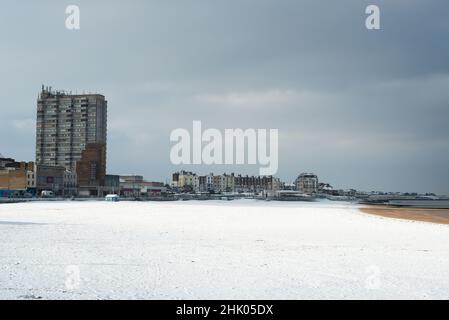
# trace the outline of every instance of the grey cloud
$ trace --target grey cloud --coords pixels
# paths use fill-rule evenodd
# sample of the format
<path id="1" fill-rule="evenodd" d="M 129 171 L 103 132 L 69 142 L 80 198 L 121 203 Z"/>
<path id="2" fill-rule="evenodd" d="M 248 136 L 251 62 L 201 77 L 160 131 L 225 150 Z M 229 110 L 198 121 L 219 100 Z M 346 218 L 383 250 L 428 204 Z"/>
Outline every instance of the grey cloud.
<path id="1" fill-rule="evenodd" d="M 42 83 L 61 89 L 99 91 L 109 99 L 108 170 L 112 173 L 140 173 L 151 179 L 165 180 L 172 170 L 181 169 L 169 163 L 169 131 L 179 127 L 190 128 L 193 120 L 202 120 L 205 127 L 229 128 L 240 127 L 278 128 L 280 132 L 280 178 L 291 182 L 300 171 L 316 171 L 321 178 L 337 186 L 389 190 L 449 192 L 449 122 L 449 41 L 449 5 L 443 0 L 421 1 L 417 0 L 375 1 L 381 8 L 381 31 L 372 32 L 364 29 L 365 7 L 373 1 L 346 0 L 338 1 L 250 0 L 216 1 L 197 0 L 179 1 L 78 1 L 81 11 L 81 31 L 72 33 L 64 28 L 65 3 L 58 1 L 22 1 L 8 2 L 0 12 L 0 79 L 1 109 L 0 134 L 10 138 L 0 141 L 0 153 L 23 159 L 34 159 L 34 130 L 25 130 L 19 124 L 34 118 L 37 93 Z M 219 167 L 191 167 L 202 172 L 229 171 L 257 173 L 257 167 Z"/>

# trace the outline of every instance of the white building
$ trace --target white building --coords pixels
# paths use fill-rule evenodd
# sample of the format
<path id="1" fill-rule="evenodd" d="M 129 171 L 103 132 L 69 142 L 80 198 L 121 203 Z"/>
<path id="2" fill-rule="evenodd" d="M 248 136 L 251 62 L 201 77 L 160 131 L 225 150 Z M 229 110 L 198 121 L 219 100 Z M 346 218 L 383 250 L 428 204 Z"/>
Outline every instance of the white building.
<path id="1" fill-rule="evenodd" d="M 30 189 L 35 189 L 36 187 L 36 166 L 34 166 L 34 171 L 28 170 L 27 173 L 27 188 Z"/>
<path id="2" fill-rule="evenodd" d="M 194 189 L 194 181 L 196 174 L 186 171 L 182 170 L 182 171 L 174 173 L 172 176 L 172 187 L 175 187 L 184 189 L 189 188 Z"/>
<path id="3" fill-rule="evenodd" d="M 66 170 L 64 173 L 63 178 L 64 191 L 64 195 L 71 196 L 73 196 L 77 194 L 77 176 L 75 172 L 70 171 Z"/>
<path id="4" fill-rule="evenodd" d="M 203 176 L 198 176 L 199 190 L 199 192 L 209 192 L 213 190 L 214 190 L 214 177 L 213 173 L 210 173 L 210 174 Z"/>

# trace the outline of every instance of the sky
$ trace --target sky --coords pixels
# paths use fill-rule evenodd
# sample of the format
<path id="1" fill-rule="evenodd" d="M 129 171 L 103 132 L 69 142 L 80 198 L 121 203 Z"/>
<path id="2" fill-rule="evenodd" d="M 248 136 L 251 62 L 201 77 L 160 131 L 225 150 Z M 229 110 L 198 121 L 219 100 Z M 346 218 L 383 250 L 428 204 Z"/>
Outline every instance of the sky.
<path id="1" fill-rule="evenodd" d="M 42 84 L 63 90 L 97 92 L 105 95 L 108 102 L 108 174 L 139 174 L 150 180 L 169 181 L 172 172 L 183 169 L 195 171 L 202 174 L 227 172 L 258 174 L 259 165 L 174 166 L 170 161 L 170 132 L 178 127 L 192 131 L 192 120 L 200 120 L 204 128 L 262 128 L 279 130 L 279 169 L 276 175 L 290 184 L 301 172 L 313 172 L 336 188 L 354 188 L 365 190 L 449 193 L 449 3 L 445 1 L 397 0 L 393 1 L 333 0 L 254 0 L 76 1 L 0 1 L 0 154 L 20 160 L 33 160 L 35 156 L 35 134 L 36 100 Z M 381 30 L 367 30 L 365 8 L 372 4 L 379 6 Z M 80 9 L 80 30 L 68 30 L 65 26 L 67 5 L 78 5 Z"/>

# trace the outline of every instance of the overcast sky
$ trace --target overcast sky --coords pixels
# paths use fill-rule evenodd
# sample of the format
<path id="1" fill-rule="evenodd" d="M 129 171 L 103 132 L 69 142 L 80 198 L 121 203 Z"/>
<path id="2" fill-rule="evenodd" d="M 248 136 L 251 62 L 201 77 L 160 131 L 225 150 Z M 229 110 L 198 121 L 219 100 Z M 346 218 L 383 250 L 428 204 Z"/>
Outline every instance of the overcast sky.
<path id="1" fill-rule="evenodd" d="M 36 99 L 42 83 L 61 90 L 95 91 L 105 95 L 108 101 L 108 172 L 114 174 L 140 173 L 150 180 L 166 181 L 174 170 L 189 169 L 204 173 L 231 172 L 257 174 L 259 166 L 176 167 L 170 163 L 170 132 L 177 127 L 191 130 L 193 120 L 201 120 L 204 128 L 279 128 L 279 178 L 291 183 L 299 173 L 312 171 L 335 187 L 369 190 L 434 192 L 449 194 L 449 3 L 445 1 L 398 0 L 392 1 L 331 0 L 287 1 L 274 0 L 84 1 L 16 1 L 1 2 L 0 15 L 0 153 L 21 160 L 33 160 L 35 156 L 35 131 Z M 65 7 L 71 4 L 79 5 L 81 12 L 81 30 L 71 32 L 65 28 Z M 365 7 L 376 3 L 381 9 L 381 31 L 370 31 L 365 28 Z"/>

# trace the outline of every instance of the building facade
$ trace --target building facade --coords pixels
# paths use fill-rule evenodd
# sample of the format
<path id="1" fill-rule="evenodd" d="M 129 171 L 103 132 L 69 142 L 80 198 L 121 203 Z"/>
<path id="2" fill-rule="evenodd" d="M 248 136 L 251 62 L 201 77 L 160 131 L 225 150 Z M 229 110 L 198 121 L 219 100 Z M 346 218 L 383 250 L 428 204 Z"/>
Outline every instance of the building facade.
<path id="1" fill-rule="evenodd" d="M 0 197 L 8 197 L 12 196 L 17 197 L 21 197 L 27 194 L 35 194 L 35 166 L 34 162 L 23 162 L 25 161 L 17 162 L 11 158 L 0 158 Z"/>
<path id="2" fill-rule="evenodd" d="M 106 158 L 107 102 L 104 96 L 99 94 L 70 94 L 60 91 L 52 91 L 51 88 L 43 88 L 38 98 L 37 104 L 36 141 L 36 164 L 48 166 L 61 166 L 72 172 L 76 172 L 77 162 L 81 160 L 83 152 L 89 144 L 99 144 L 103 145 L 104 159 Z"/>
<path id="3" fill-rule="evenodd" d="M 120 192 L 120 176 L 118 175 L 111 175 L 109 174 L 105 176 L 105 187 L 107 191 L 108 194 L 119 194 Z"/>
<path id="4" fill-rule="evenodd" d="M 214 192 L 214 177 L 213 173 L 208 174 L 210 175 L 200 176 L 198 177 L 199 187 L 199 192 L 203 193 L 207 193 Z"/>
<path id="5" fill-rule="evenodd" d="M 195 184 L 199 186 L 199 181 L 195 181 L 197 180 L 196 174 L 195 174 L 191 172 L 183 170 L 179 172 L 175 172 L 172 176 L 172 187 L 184 190 L 185 191 L 193 191 L 195 186 L 193 185 Z"/>
<path id="6" fill-rule="evenodd" d="M 318 190 L 319 184 L 317 175 L 316 175 L 312 173 L 301 173 L 295 181 L 296 190 L 308 195 L 315 194 L 319 191 Z"/>
<path id="7" fill-rule="evenodd" d="M 141 191 L 141 195 L 145 197 L 148 197 L 159 196 L 166 193 L 167 189 L 165 185 L 161 182 L 153 182 L 143 181 L 142 184 Z"/>
<path id="8" fill-rule="evenodd" d="M 27 188 L 27 176 L 26 171 L 22 170 L 10 169 L 2 169 L 0 172 L 0 187 L 1 193 L 5 195 L 14 194 L 18 195 L 26 192 Z"/>
<path id="9" fill-rule="evenodd" d="M 166 193 L 167 189 L 162 182 L 152 182 L 144 180 L 143 176 L 135 175 L 128 175 L 126 176 L 120 176 L 120 195 L 124 197 L 141 197 L 145 198 L 153 196 L 157 196 Z"/>
<path id="10" fill-rule="evenodd" d="M 275 191 L 280 189 L 280 179 L 272 176 L 247 176 L 249 175 L 243 176 L 239 175 L 235 177 L 235 191 L 241 193 L 259 193 L 265 191 Z"/>
<path id="11" fill-rule="evenodd" d="M 76 196 L 77 194 L 78 181 L 76 172 L 70 172 L 72 171 L 65 170 L 63 177 L 63 195 L 66 196 Z"/>
<path id="12" fill-rule="evenodd" d="M 90 195 L 95 195 L 102 196 L 99 193 L 100 187 L 105 186 L 106 166 L 106 147 L 104 143 L 91 143 L 86 146 L 86 149 L 82 151 L 81 157 L 76 166 L 76 173 L 78 181 L 78 187 L 84 189 L 84 191 L 89 190 Z"/>
<path id="13" fill-rule="evenodd" d="M 36 175 L 36 188 L 38 195 L 42 194 L 42 191 L 52 191 L 57 196 L 64 196 L 64 177 L 66 170 L 66 168 L 62 166 L 38 165 Z"/>
<path id="14" fill-rule="evenodd" d="M 35 196 L 37 192 L 36 188 L 37 184 L 37 167 L 34 163 L 30 163 L 27 168 L 26 172 L 27 178 L 27 192 L 34 196 Z"/>
<path id="15" fill-rule="evenodd" d="M 120 195 L 124 197 L 139 197 L 142 186 L 143 180 L 144 182 L 143 176 L 137 175 L 127 175 L 123 176 L 120 176 Z"/>
<path id="16" fill-rule="evenodd" d="M 212 173 L 202 176 L 191 172 L 181 171 L 173 174 L 172 186 L 183 191 L 188 191 L 190 186 L 197 193 L 222 193 L 227 192 L 250 193 L 259 193 L 269 191 L 275 191 L 281 189 L 281 184 L 280 179 L 272 176 L 244 176 L 224 173 L 221 175 L 215 175 Z"/>
<path id="17" fill-rule="evenodd" d="M 218 193 L 223 192 L 234 192 L 235 190 L 235 177 L 233 173 L 231 174 L 227 174 L 225 173 L 222 175 L 213 176 L 214 180 L 213 187 L 214 185 L 214 191 Z"/>

